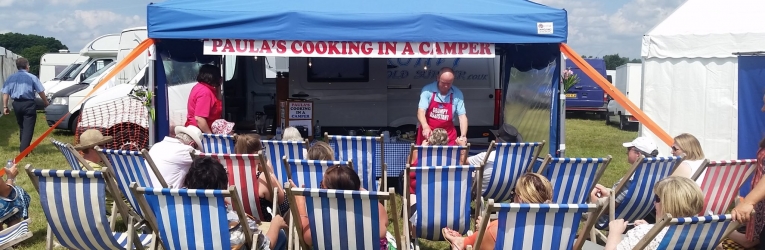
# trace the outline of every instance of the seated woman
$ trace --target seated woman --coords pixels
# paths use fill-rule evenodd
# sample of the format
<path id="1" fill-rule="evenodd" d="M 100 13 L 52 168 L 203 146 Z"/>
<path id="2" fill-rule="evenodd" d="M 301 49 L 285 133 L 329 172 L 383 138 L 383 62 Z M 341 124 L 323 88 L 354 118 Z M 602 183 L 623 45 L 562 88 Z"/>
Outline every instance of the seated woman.
<path id="1" fill-rule="evenodd" d="M 228 190 L 228 176 L 226 170 L 221 163 L 209 157 L 204 157 L 194 160 L 190 168 L 184 181 L 184 186 L 189 189 L 203 189 Z M 287 240 L 285 231 L 288 227 L 282 216 L 276 215 L 271 221 L 270 227 L 268 231 L 265 235 L 259 230 L 255 221 L 248 219 L 247 224 L 258 239 L 253 239 L 253 242 L 262 242 L 263 245 L 254 247 L 252 249 L 285 249 Z M 239 218 L 227 200 L 228 220 L 230 225 L 224 225 L 230 228 L 235 228 L 231 233 L 230 241 L 232 246 L 244 244 L 244 236 L 240 227 L 234 227 L 230 226 L 240 224 Z"/>
<path id="2" fill-rule="evenodd" d="M 533 173 L 526 173 L 518 179 L 515 189 L 514 203 L 530 203 L 535 204 L 546 203 L 550 203 L 553 197 L 552 185 L 547 178 L 539 174 Z M 462 237 L 458 232 L 448 228 L 444 228 L 442 232 L 447 241 L 451 243 L 452 249 L 458 250 L 465 249 L 469 246 L 475 245 L 478 234 L 477 232 L 467 237 Z M 481 244 L 480 250 L 493 250 L 497 239 L 498 220 L 494 220 L 489 222 L 483 238 Z M 479 230 L 478 225 L 480 225 L 482 218 L 478 217 L 476 221 L 476 231 Z"/>
<path id="3" fill-rule="evenodd" d="M 271 221 L 271 214 L 267 213 L 270 204 L 273 204 L 273 189 L 278 188 L 277 201 L 280 204 L 278 214 L 285 215 L 289 208 L 289 204 L 282 187 L 276 177 L 273 175 L 274 171 L 270 162 L 267 162 L 266 166 L 259 166 L 256 177 L 258 181 L 259 188 L 258 195 L 260 202 L 260 209 L 263 213 L 265 218 L 262 219 L 265 221 Z M 235 154 L 258 154 L 262 149 L 262 144 L 260 140 L 260 136 L 256 134 L 247 134 L 243 135 L 237 135 L 235 138 Z M 271 175 L 271 186 L 269 186 L 265 176 L 262 173 L 264 167 L 269 168 Z"/>
<path id="4" fill-rule="evenodd" d="M 669 214 L 675 218 L 696 216 L 703 210 L 704 200 L 704 196 L 698 185 L 695 182 L 688 178 L 677 176 L 669 176 L 656 183 L 653 190 L 656 197 L 654 202 L 656 214 Z M 643 220 L 638 220 L 634 222 L 635 227 L 627 232 L 624 236 L 620 233 L 626 229 L 628 222 L 621 219 L 609 222 L 609 234 L 605 249 L 633 249 L 637 244 L 652 228 L 654 224 L 649 224 Z M 659 245 L 668 229 L 664 228 L 651 241 L 645 249 L 659 249 Z"/>
<path id="5" fill-rule="evenodd" d="M 687 133 L 683 133 L 674 138 L 674 142 L 671 148 L 673 156 L 680 156 L 685 155 L 685 158 L 672 174 L 674 176 L 679 176 L 689 178 L 700 168 L 705 158 L 704 153 L 698 140 L 695 136 Z M 701 181 L 704 179 L 705 172 L 703 172 L 696 180 L 697 184 L 701 185 Z"/>
<path id="6" fill-rule="evenodd" d="M 448 135 L 446 130 L 442 128 L 437 128 L 432 131 L 427 139 L 422 142 L 422 146 L 446 146 L 448 142 Z M 410 194 L 415 194 L 416 177 L 415 173 L 411 171 L 410 176 Z M 411 166 L 418 166 L 418 153 L 415 149 L 410 156 Z M 464 149 L 461 153 L 461 158 L 458 163 L 461 165 L 465 164 L 467 157 L 467 153 Z M 466 146 L 466 142 L 463 140 L 457 140 L 458 146 Z"/>
<path id="7" fill-rule="evenodd" d="M 307 156 L 307 160 L 311 160 L 335 161 L 334 154 L 333 150 L 328 143 L 322 141 L 318 141 L 312 146 L 308 149 Z"/>
<path id="8" fill-rule="evenodd" d="M 361 186 L 361 181 L 357 173 L 351 168 L 344 166 L 335 165 L 327 169 L 320 184 L 322 189 L 351 190 L 366 191 Z M 303 238 L 306 243 L 310 246 L 312 245 L 311 229 L 310 228 L 305 198 L 302 196 L 296 196 L 295 200 L 302 226 Z M 388 240 L 393 238 L 388 236 L 387 228 L 388 224 L 388 218 L 385 207 L 382 203 L 378 203 L 380 213 L 379 214 L 380 238 L 381 250 L 388 249 Z M 294 183 L 290 181 L 291 187 L 296 187 Z"/>
<path id="9" fill-rule="evenodd" d="M 28 193 L 19 186 L 14 185 L 15 183 L 15 178 L 18 173 L 17 165 L 15 163 L 10 169 L 6 169 L 6 181 L 5 185 L 0 185 L 0 218 L 5 218 L 1 223 L 9 227 L 14 225 L 28 218 L 28 213 L 30 201 L 30 197 Z M 12 214 L 13 209 L 18 209 L 18 213 Z"/>
<path id="10" fill-rule="evenodd" d="M 302 142 L 305 140 L 304 139 L 298 130 L 294 127 L 287 127 L 284 131 L 282 137 L 282 141 Z M 303 149 L 303 154 L 305 157 L 308 153 L 307 154 L 307 149 Z"/>

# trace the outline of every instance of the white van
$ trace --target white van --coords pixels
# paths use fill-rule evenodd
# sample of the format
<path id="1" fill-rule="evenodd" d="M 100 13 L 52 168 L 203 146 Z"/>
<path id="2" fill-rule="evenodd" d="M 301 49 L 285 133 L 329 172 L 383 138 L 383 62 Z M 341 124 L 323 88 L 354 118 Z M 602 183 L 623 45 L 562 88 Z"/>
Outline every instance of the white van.
<path id="1" fill-rule="evenodd" d="M 68 50 L 64 50 L 57 53 L 47 53 L 42 55 L 40 61 L 39 73 L 38 77 L 41 82 L 46 82 L 58 76 L 77 61 L 81 56 L 77 53 L 69 53 Z"/>
<path id="2" fill-rule="evenodd" d="M 81 84 L 77 84 L 61 90 L 52 96 L 50 106 L 46 108 L 46 119 L 50 127 L 63 116 L 67 116 L 56 128 L 61 129 L 76 131 L 76 127 L 79 117 L 81 104 L 80 102 L 95 86 L 103 77 L 111 71 L 111 67 L 118 62 L 122 60 L 147 37 L 146 27 L 137 27 L 123 30 L 121 34 L 118 57 L 116 61 L 110 64 L 112 66 L 106 67 L 103 76 L 99 76 L 95 78 L 89 78 Z M 92 97 L 110 88 L 118 85 L 127 83 L 146 67 L 148 58 L 146 52 L 142 54 L 95 92 Z"/>
<path id="3" fill-rule="evenodd" d="M 633 103 L 639 108 L 641 107 L 642 75 L 642 63 L 627 63 L 616 68 L 616 75 L 618 75 L 614 82 L 615 87 L 629 99 Z M 623 130 L 630 128 L 637 129 L 640 122 L 622 106 L 618 104 L 615 100 L 610 100 L 607 105 L 608 113 L 606 124 L 618 124 L 619 128 Z"/>
<path id="4" fill-rule="evenodd" d="M 81 59 L 77 59 L 82 63 L 67 75 L 57 80 L 55 79 L 43 83 L 47 97 L 51 101 L 54 94 L 60 90 L 70 87 L 86 79 L 110 63 L 116 60 L 119 48 L 120 34 L 109 34 L 97 38 L 84 47 L 80 52 Z M 42 109 L 42 101 L 39 97 L 35 97 L 38 109 Z M 82 57 L 87 58 L 82 61 Z"/>

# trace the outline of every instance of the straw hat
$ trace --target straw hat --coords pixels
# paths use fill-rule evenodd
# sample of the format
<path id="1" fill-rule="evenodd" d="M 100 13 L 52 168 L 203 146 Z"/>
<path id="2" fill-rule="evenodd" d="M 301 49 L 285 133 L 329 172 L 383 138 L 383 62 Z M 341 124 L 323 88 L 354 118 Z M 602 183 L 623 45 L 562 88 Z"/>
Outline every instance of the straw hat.
<path id="1" fill-rule="evenodd" d="M 77 150 L 89 149 L 97 146 L 103 145 L 114 140 L 112 136 L 104 136 L 99 130 L 93 129 L 89 129 L 85 131 L 80 135 L 79 143 L 73 147 Z"/>
<path id="2" fill-rule="evenodd" d="M 187 127 L 179 126 L 175 127 L 175 131 L 176 135 L 180 133 L 182 133 L 190 136 L 197 146 L 197 149 L 202 149 L 202 141 L 201 143 L 202 136 L 202 132 L 198 127 L 191 125 Z"/>

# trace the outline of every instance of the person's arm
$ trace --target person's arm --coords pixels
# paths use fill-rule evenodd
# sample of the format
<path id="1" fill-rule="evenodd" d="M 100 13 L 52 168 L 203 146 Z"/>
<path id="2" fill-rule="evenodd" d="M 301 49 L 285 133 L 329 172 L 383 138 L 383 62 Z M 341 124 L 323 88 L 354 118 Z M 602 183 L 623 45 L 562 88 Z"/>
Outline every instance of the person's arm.
<path id="1" fill-rule="evenodd" d="M 195 115 L 195 119 L 197 122 L 197 127 L 204 133 L 210 134 L 212 132 L 205 118 L 204 117 L 196 116 Z"/>
<path id="2" fill-rule="evenodd" d="M 615 250 L 622 240 L 622 234 L 627 226 L 628 222 L 622 219 L 617 219 L 609 223 L 609 234 L 606 243 L 605 250 Z"/>
<path id="3" fill-rule="evenodd" d="M 18 173 L 17 165 L 15 163 L 10 169 L 6 170 L 6 185 L 0 185 L 0 196 L 4 197 L 8 197 L 10 194 L 13 188 L 15 178 Z"/>
<path id="4" fill-rule="evenodd" d="M 34 89 L 38 94 L 39 95 L 43 102 L 43 106 L 47 107 L 49 104 L 49 103 L 45 94 L 43 85 L 42 84 L 37 77 L 33 77 L 34 81 Z"/>
<path id="5" fill-rule="evenodd" d="M 433 93 L 426 91 L 424 87 L 420 95 L 420 99 L 418 104 L 417 117 L 418 121 L 420 125 L 423 129 L 423 137 L 427 137 L 431 131 L 431 129 L 426 119 L 426 109 L 428 108 L 430 99 Z"/>
<path id="6" fill-rule="evenodd" d="M 387 211 L 384 205 L 380 203 L 378 203 L 379 211 L 379 218 L 380 224 L 379 222 L 380 232 L 380 238 L 384 240 L 387 236 L 388 216 L 386 211 Z"/>
<path id="7" fill-rule="evenodd" d="M 749 194 L 731 211 L 732 219 L 735 221 L 740 221 L 745 223 L 749 221 L 754 210 L 754 204 L 765 199 L 765 181 L 759 181 L 755 187 L 753 187 Z"/>
<path id="8" fill-rule="evenodd" d="M 8 105 L 10 97 L 9 94 L 5 93 L 3 93 L 3 110 L 3 114 L 7 114 L 6 115 L 10 113 L 10 108 Z"/>
<path id="9" fill-rule="evenodd" d="M 200 94 L 196 99 L 194 110 L 194 117 L 197 123 L 197 127 L 204 133 L 212 133 L 209 125 L 206 119 L 211 116 L 211 110 L 214 102 L 212 98 L 216 98 L 211 94 L 204 93 L 206 94 Z M 188 101 L 192 101 L 191 99 Z"/>
<path id="10" fill-rule="evenodd" d="M 41 98 L 43 102 L 43 106 L 46 107 L 49 105 L 48 99 L 47 98 L 44 92 L 38 92 L 39 97 Z"/>
<path id="11" fill-rule="evenodd" d="M 689 178 L 693 177 L 691 175 L 693 174 L 691 166 L 687 162 L 683 161 L 672 174 L 672 176 L 677 176 L 682 177 Z"/>
<path id="12" fill-rule="evenodd" d="M 461 91 L 457 90 L 455 93 L 454 103 L 455 109 L 455 113 L 458 117 L 459 121 L 459 125 L 461 134 L 460 135 L 462 139 L 466 139 L 468 130 L 468 120 L 465 107 L 464 101 L 464 97 Z"/>
<path id="13" fill-rule="evenodd" d="M 464 139 L 466 139 L 466 137 L 468 130 L 468 119 L 466 115 L 467 114 L 463 114 L 458 116 L 459 120 L 459 125 L 461 134 L 460 136 Z"/>

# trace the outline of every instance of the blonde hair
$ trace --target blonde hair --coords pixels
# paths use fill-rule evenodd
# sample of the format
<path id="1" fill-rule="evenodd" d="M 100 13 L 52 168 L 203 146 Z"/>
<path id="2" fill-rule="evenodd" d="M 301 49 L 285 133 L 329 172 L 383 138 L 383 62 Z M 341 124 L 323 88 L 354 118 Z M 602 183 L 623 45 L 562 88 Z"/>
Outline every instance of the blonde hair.
<path id="1" fill-rule="evenodd" d="M 677 145 L 685 154 L 685 160 L 701 160 L 705 158 L 705 156 L 701 147 L 700 143 L 696 137 L 688 133 L 684 133 L 675 137 L 674 140 Z"/>
<path id="2" fill-rule="evenodd" d="M 308 152 L 307 158 L 310 160 L 316 160 L 333 161 L 335 160 L 334 156 L 334 152 L 330 145 L 323 141 L 319 141 L 309 148 L 307 154 Z"/>
<path id="3" fill-rule="evenodd" d="M 703 210 L 704 200 L 704 196 L 701 190 L 695 181 L 685 177 L 675 176 L 669 176 L 656 183 L 654 187 L 654 193 L 659 197 L 662 210 L 663 213 L 672 215 L 672 217 L 685 217 L 696 216 Z M 658 217 L 664 215 L 656 215 Z"/>
<path id="4" fill-rule="evenodd" d="M 255 134 L 246 134 L 240 135 L 235 136 L 235 154 L 257 154 L 262 148 L 261 140 L 259 135 Z"/>
<path id="5" fill-rule="evenodd" d="M 428 145 L 447 145 L 449 138 L 448 139 L 448 134 L 446 130 L 442 128 L 437 128 L 432 131 L 427 140 L 428 140 Z"/>
<path id="6" fill-rule="evenodd" d="M 546 203 L 552 201 L 553 197 L 553 192 L 551 182 L 545 177 L 536 173 L 526 173 L 519 178 L 516 184 L 515 190 L 515 194 L 523 203 Z"/>
<path id="7" fill-rule="evenodd" d="M 304 140 L 303 139 L 300 133 L 296 128 L 292 127 L 289 127 L 284 130 L 282 138 L 283 141 L 297 141 L 301 142 Z"/>

